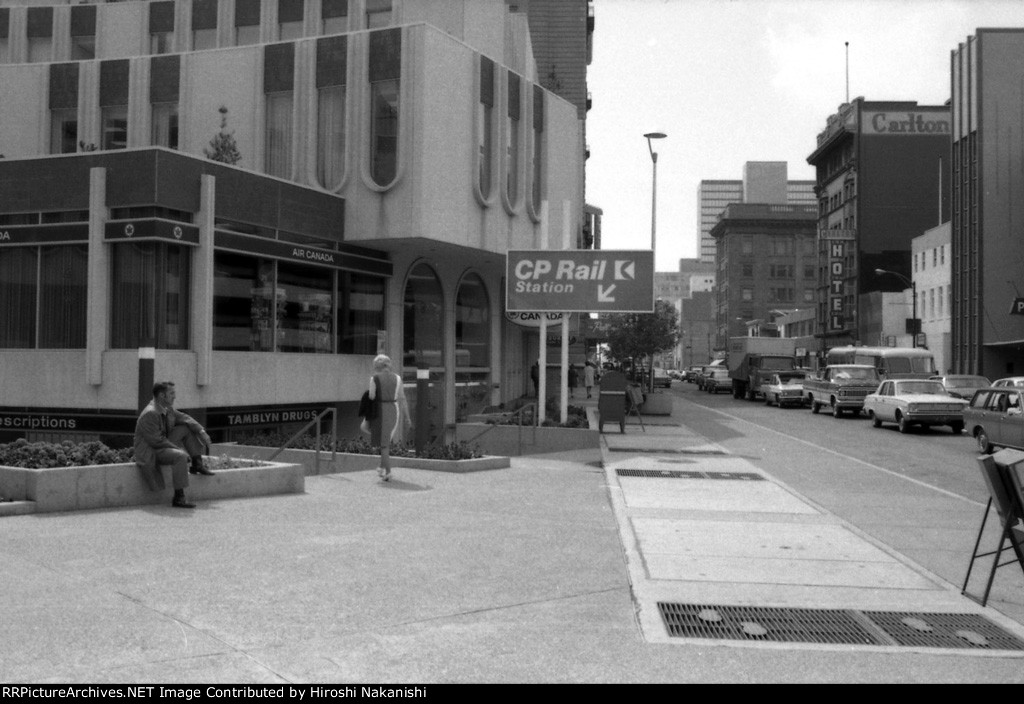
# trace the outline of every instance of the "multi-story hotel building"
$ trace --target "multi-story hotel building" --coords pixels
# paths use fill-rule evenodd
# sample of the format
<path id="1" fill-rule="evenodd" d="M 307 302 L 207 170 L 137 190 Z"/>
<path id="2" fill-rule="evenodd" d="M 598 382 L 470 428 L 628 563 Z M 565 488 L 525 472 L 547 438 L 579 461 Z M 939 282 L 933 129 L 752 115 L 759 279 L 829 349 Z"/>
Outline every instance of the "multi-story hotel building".
<path id="1" fill-rule="evenodd" d="M 584 221 L 582 117 L 576 105 L 542 87 L 525 14 L 498 0 L 161 0 L 92 4 L 0 0 L 0 198 L 0 431 L 7 434 L 72 433 L 83 437 L 132 433 L 137 406 L 139 349 L 155 349 L 155 377 L 177 382 L 178 405 L 201 417 L 216 439 L 305 419 L 332 405 L 354 430 L 356 403 L 368 381 L 372 356 L 383 351 L 395 360 L 413 397 L 417 367 L 430 369 L 433 435 L 466 413 L 528 392 L 528 370 L 539 349 L 536 331 L 505 321 L 502 283 L 506 251 L 581 241 Z M 572 10 L 586 18 L 589 5 L 578 1 Z"/>
<path id="2" fill-rule="evenodd" d="M 874 102 L 858 97 L 828 118 L 826 128 L 817 136 L 817 147 L 807 159 L 817 169 L 819 251 L 818 331 L 822 351 L 842 344 L 879 344 L 881 312 L 866 309 L 883 299 L 870 293 L 904 291 L 911 280 L 911 240 L 948 217 L 948 182 L 941 175 L 949 160 L 950 126 L 949 106 L 920 106 L 915 102 Z M 877 268 L 896 274 L 875 274 Z"/>
<path id="3" fill-rule="evenodd" d="M 799 205 L 817 203 L 814 191 L 815 181 L 788 181 L 788 167 L 786 162 L 745 162 L 742 180 L 702 180 L 698 189 L 698 210 L 699 214 L 698 233 L 698 257 L 702 263 L 715 264 L 716 244 L 711 232 L 723 210 L 731 203 L 769 203 Z"/>
<path id="4" fill-rule="evenodd" d="M 956 372 L 983 374 L 993 379 L 1024 373 L 1024 238 L 1021 233 L 1024 220 L 1024 100 L 1024 29 L 979 29 L 952 53 L 952 207 L 951 232 L 952 268 L 952 366 Z"/>

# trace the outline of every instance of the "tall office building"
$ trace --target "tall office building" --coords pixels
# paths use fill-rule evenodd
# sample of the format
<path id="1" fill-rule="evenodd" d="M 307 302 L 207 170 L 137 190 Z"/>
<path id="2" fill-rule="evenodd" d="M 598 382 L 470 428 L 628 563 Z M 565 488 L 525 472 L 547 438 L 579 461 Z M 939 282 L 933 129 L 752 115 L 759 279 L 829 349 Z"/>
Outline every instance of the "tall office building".
<path id="1" fill-rule="evenodd" d="M 952 52 L 952 249 L 952 364 L 956 372 L 985 374 L 991 378 L 1024 374 L 1024 242 L 1020 231 L 1024 218 L 1024 200 L 1020 197 L 1024 182 L 1024 29 L 980 29 Z"/>
<path id="2" fill-rule="evenodd" d="M 0 351 L 9 374 L 0 375 L 0 440 L 14 434 L 131 435 L 138 410 L 134 376 L 139 348 L 154 348 L 156 375 L 176 381 L 179 405 L 203 420 L 215 440 L 306 422 L 328 407 L 353 431 L 371 356 L 387 352 L 415 395 L 418 368 L 430 368 L 431 435 L 440 435 L 464 415 L 528 392 L 528 369 L 539 348 L 538 331 L 511 323 L 502 314 L 506 250 L 541 248 L 549 219 L 558 235 L 582 237 L 584 141 L 580 107 L 544 87 L 526 15 L 500 0 L 158 0 L 60 3 L 49 0 L 0 0 L 0 183 Z M 577 68 L 586 66 L 587 6 L 579 2 L 572 44 Z"/>
<path id="3" fill-rule="evenodd" d="M 699 227 L 698 238 L 699 245 L 698 258 L 704 263 L 715 264 L 716 243 L 710 234 L 724 208 L 732 203 L 770 203 L 796 205 L 813 204 L 817 201 L 814 191 L 815 181 L 788 181 L 788 167 L 786 162 L 746 162 L 743 168 L 743 180 L 701 180 L 698 192 Z"/>

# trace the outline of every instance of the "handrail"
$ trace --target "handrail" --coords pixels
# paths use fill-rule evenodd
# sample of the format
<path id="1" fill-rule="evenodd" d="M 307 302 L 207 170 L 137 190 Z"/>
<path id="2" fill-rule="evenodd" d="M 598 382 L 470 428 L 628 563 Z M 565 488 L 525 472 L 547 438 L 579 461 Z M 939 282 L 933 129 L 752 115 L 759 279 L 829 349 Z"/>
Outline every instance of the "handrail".
<path id="1" fill-rule="evenodd" d="M 538 403 L 528 403 L 513 411 L 505 412 L 510 417 L 519 417 L 517 440 L 518 446 L 518 455 L 522 455 L 522 445 L 523 447 L 522 430 L 523 426 L 522 419 L 522 412 L 528 409 L 537 409 Z M 495 423 L 491 423 L 481 432 L 475 436 L 467 440 L 467 444 L 471 443 L 495 429 L 499 425 Z M 533 416 L 534 422 L 530 427 L 534 427 L 534 439 L 536 442 L 536 433 L 537 421 L 540 420 L 536 411 Z"/>
<path id="2" fill-rule="evenodd" d="M 323 417 L 329 413 L 332 417 L 331 432 L 331 464 L 336 463 L 337 446 L 336 435 L 337 427 L 336 408 L 330 407 L 321 412 L 312 420 L 304 426 L 291 437 L 269 457 L 268 461 L 272 461 L 293 442 L 307 431 L 312 426 L 316 423 L 315 461 L 314 459 L 315 474 L 319 476 L 321 434 L 320 427 L 320 422 Z"/>

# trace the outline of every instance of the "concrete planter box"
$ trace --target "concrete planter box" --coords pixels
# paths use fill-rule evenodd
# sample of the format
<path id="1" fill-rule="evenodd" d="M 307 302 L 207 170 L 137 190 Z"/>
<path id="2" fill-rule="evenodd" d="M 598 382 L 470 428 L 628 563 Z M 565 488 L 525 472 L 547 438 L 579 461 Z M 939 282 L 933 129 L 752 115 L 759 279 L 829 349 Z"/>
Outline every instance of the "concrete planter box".
<path id="1" fill-rule="evenodd" d="M 593 420 L 590 420 L 590 428 L 570 428 L 505 425 L 492 425 L 484 423 L 456 423 L 456 442 L 465 442 L 471 447 L 477 447 L 482 453 L 498 455 L 516 456 L 578 450 L 596 449 L 600 447 L 600 435 Z"/>
<path id="2" fill-rule="evenodd" d="M 119 464 L 37 469 L 0 466 L 0 496 L 14 500 L 13 505 L 0 511 L 0 515 L 37 512 L 53 512 L 169 503 L 173 493 L 169 467 L 162 467 L 167 490 L 151 492 L 137 464 Z M 190 500 L 197 501 L 304 492 L 304 474 L 300 465 L 275 462 L 263 466 L 216 470 L 213 476 L 191 476 L 187 495 Z M 31 511 L 24 505 L 16 504 L 31 504 Z"/>
<path id="3" fill-rule="evenodd" d="M 510 467 L 509 456 L 486 456 L 479 458 L 459 460 L 427 459 L 412 457 L 391 457 L 393 468 L 420 469 L 445 472 L 462 473 Z M 334 463 L 331 462 L 331 452 L 320 451 L 319 474 L 326 474 L 372 470 L 379 466 L 379 456 L 349 453 L 335 453 Z M 231 443 L 211 445 L 211 454 L 218 455 L 225 453 L 238 458 L 264 459 L 271 456 L 277 448 L 262 446 L 239 445 Z M 316 452 L 312 450 L 298 449 L 285 449 L 275 460 L 298 464 L 303 467 L 306 476 L 315 476 L 317 472 Z"/>
<path id="4" fill-rule="evenodd" d="M 656 392 L 647 392 L 644 401 L 640 406 L 639 410 L 642 415 L 671 415 L 673 406 L 673 395 Z"/>

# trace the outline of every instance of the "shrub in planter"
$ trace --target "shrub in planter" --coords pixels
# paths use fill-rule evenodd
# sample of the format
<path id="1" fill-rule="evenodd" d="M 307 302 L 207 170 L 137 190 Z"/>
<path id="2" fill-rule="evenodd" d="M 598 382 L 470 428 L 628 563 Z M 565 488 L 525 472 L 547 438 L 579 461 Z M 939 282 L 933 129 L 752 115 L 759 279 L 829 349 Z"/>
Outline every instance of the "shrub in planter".
<path id="1" fill-rule="evenodd" d="M 128 463 L 132 458 L 132 448 L 116 450 L 112 449 L 100 442 L 75 443 L 70 441 L 64 441 L 59 443 L 41 442 L 29 442 L 24 439 L 19 439 L 14 442 L 0 445 L 0 465 L 33 469 L 78 466 Z"/>
<path id="2" fill-rule="evenodd" d="M 483 456 L 477 448 L 471 448 L 464 442 L 429 445 L 419 456 L 411 444 L 392 443 L 390 453 L 392 457 L 419 457 L 425 459 L 434 459 L 457 460 L 479 458 Z M 376 455 L 380 452 L 379 447 L 373 446 L 364 438 L 347 438 L 337 440 L 333 449 L 337 452 L 353 454 Z M 238 437 L 235 441 L 240 445 L 250 445 L 266 447 L 280 447 L 292 436 L 279 433 L 259 433 Z M 297 449 L 318 450 L 315 435 L 303 435 L 292 442 L 289 447 Z M 330 437 L 321 435 L 319 450 L 328 452 L 332 451 Z"/>

